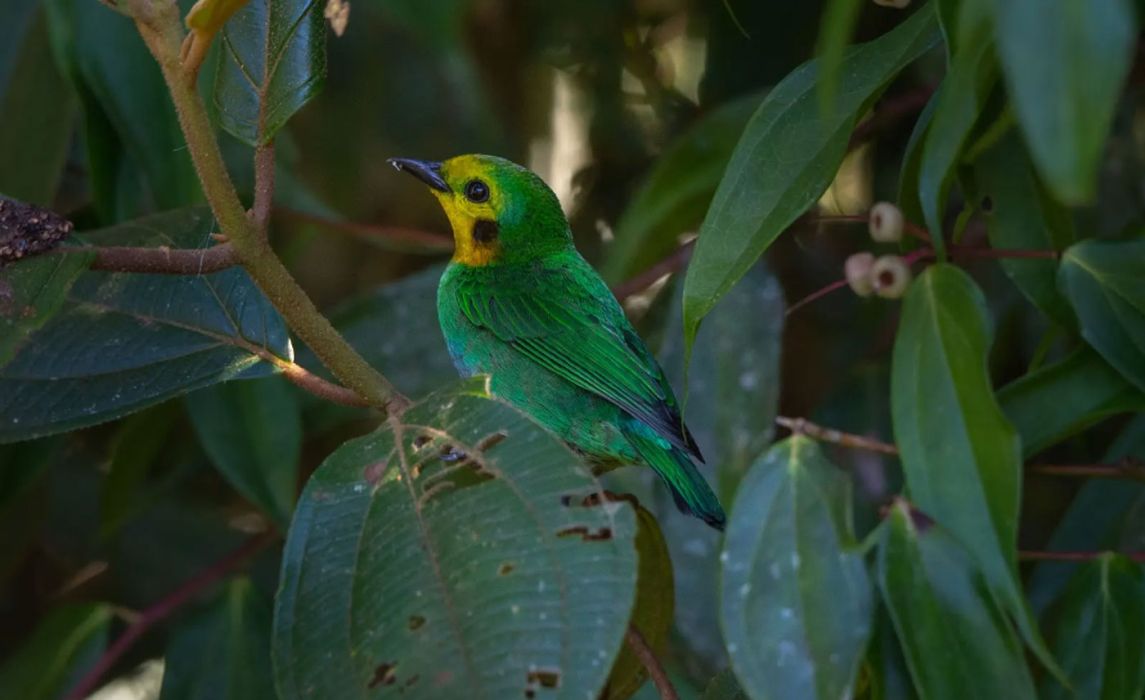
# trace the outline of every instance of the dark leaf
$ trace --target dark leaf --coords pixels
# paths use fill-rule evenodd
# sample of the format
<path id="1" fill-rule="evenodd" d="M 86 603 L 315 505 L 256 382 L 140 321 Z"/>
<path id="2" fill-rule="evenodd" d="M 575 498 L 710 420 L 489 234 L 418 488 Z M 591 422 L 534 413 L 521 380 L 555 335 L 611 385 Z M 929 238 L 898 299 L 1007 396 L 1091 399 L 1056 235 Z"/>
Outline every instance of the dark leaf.
<path id="1" fill-rule="evenodd" d="M 0 668 L 0 697 L 24 700 L 55 700 L 64 696 L 84 672 L 94 664 L 105 647 L 112 613 L 108 606 L 100 604 L 66 604 L 56 608 L 42 619 L 32 634 L 22 645 Z"/>
<path id="2" fill-rule="evenodd" d="M 325 80 L 326 62 L 324 4 L 318 0 L 262 0 L 247 3 L 224 27 L 220 42 L 223 59 L 216 75 L 214 95 L 222 128 L 242 141 L 253 146 L 269 142 L 290 117 L 320 91 Z"/>
<path id="3" fill-rule="evenodd" d="M 748 696 L 744 693 L 731 669 L 727 668 L 718 673 L 710 682 L 703 693 L 702 700 L 749 700 Z"/>
<path id="4" fill-rule="evenodd" d="M 721 558 L 721 622 L 732 665 L 745 690 L 754 698 L 838 698 L 853 695 L 856 676 L 873 621 L 872 588 L 861 553 L 855 547 L 851 518 L 850 479 L 823 457 L 817 444 L 805 437 L 794 436 L 774 445 L 751 469 L 740 488 L 730 519 Z"/>
<path id="5" fill-rule="evenodd" d="M 683 311 L 686 346 L 691 348 L 701 320 L 747 271 L 780 233 L 810 206 L 829 185 L 846 152 L 847 143 L 857 119 L 894 76 L 933 45 L 938 38 L 933 10 L 928 5 L 881 38 L 847 51 L 840 90 L 829 114 L 821 112 L 816 97 L 819 70 L 813 61 L 795 70 L 770 92 L 744 130 L 706 216 L 685 281 Z"/>
<path id="6" fill-rule="evenodd" d="M 288 359 L 293 355 L 283 320 L 240 268 L 193 277 L 86 272 L 73 284 L 63 309 L 44 326 L 21 342 L 12 360 L 0 370 L 0 442 L 21 440 L 107 421 L 180 394 L 230 378 L 259 376 L 275 372 L 274 366 L 261 358 L 271 354 Z M 89 240 L 103 244 L 190 247 L 209 245 L 214 220 L 201 208 L 166 213 L 94 232 Z"/>
<path id="7" fill-rule="evenodd" d="M 105 538 L 111 534 L 141 506 L 144 499 L 142 491 L 149 472 L 155 465 L 168 438 L 178 419 L 177 404 L 168 403 L 132 415 L 123 421 L 118 427 L 112 442 L 110 463 L 100 491 L 100 532 Z"/>
<path id="8" fill-rule="evenodd" d="M 10 361 L 24 341 L 60 310 L 71 287 L 91 263 L 92 254 L 80 251 L 56 254 L 27 259 L 0 269 L 0 369 Z"/>
<path id="9" fill-rule="evenodd" d="M 274 653 L 280 697 L 365 697 L 400 691 L 406 697 L 543 697 L 557 691 L 561 697 L 594 697 L 604 684 L 622 641 L 633 605 L 637 574 L 634 510 L 625 502 L 593 501 L 599 485 L 564 446 L 503 403 L 485 398 L 485 383 L 478 377 L 457 390 L 434 394 L 379 431 L 341 446 L 314 474 L 300 499 L 286 545 L 275 615 Z"/>

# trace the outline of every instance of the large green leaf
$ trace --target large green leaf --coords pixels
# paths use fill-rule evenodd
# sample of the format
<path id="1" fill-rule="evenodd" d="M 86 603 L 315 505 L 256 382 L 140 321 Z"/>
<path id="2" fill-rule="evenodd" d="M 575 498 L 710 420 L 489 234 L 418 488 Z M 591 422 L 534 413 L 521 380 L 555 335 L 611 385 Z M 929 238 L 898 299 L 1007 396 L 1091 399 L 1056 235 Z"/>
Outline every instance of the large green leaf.
<path id="1" fill-rule="evenodd" d="M 274 366 L 260 358 L 262 352 L 290 359 L 292 352 L 283 320 L 240 268 L 208 275 L 178 276 L 86 272 L 71 287 L 64 308 L 19 345 L 14 358 L 0 370 L 0 443 L 25 439 L 108 421 L 179 394 L 231 378 L 260 376 L 274 372 Z M 209 244 L 213 221 L 208 211 L 199 208 L 170 212 L 94 232 L 87 238 L 99 244 L 192 247 Z"/>
<path id="2" fill-rule="evenodd" d="M 1027 641 L 1047 665 L 1053 666 L 1020 592 L 1016 570 L 1016 549 L 1022 466 L 1020 440 L 995 399 L 987 371 L 987 355 L 993 334 L 983 295 L 968 275 L 953 266 L 941 264 L 930 267 L 911 286 L 906 297 L 893 352 L 891 389 L 892 421 L 908 490 L 914 502 L 941 523 L 971 551 L 1007 611 L 1017 620 Z"/>
<path id="3" fill-rule="evenodd" d="M 1074 234 L 1071 214 L 1045 192 L 1034 171 L 1025 149 L 1016 133 L 1011 133 L 998 144 L 978 157 L 974 164 L 974 179 L 991 246 L 998 249 L 1062 250 L 1073 242 Z M 999 260 L 999 264 L 1026 297 L 1052 320 L 1066 328 L 1075 328 L 1076 320 L 1069 305 L 1059 291 L 1056 283 L 1057 261 L 1050 259 L 1026 259 L 1008 258 Z"/>
<path id="4" fill-rule="evenodd" d="M 19 56 L 6 90 L 0 82 L 0 161 L 4 164 L 0 171 L 0 191 L 12 197 L 46 206 L 52 201 L 72 136 L 75 112 L 75 96 L 59 72 L 51 54 L 47 26 L 41 8 L 36 8 L 34 19 L 20 46 Z M 14 3 L 18 5 L 33 5 L 33 3 Z"/>
<path id="5" fill-rule="evenodd" d="M 615 239 L 608 251 L 601 274 L 611 282 L 618 282 L 646 268 L 669 253 L 677 245 L 680 234 L 694 229 L 701 222 L 745 125 L 764 97 L 763 93 L 752 93 L 718 106 L 666 147 L 622 215 L 615 229 Z"/>
<path id="6" fill-rule="evenodd" d="M 105 5 L 84 0 L 45 0 L 55 53 L 64 74 L 73 82 L 83 108 L 84 131 L 95 203 L 105 221 L 118 221 L 158 209 L 168 209 L 202 201 L 202 193 L 161 72 L 131 21 Z"/>
<path id="7" fill-rule="evenodd" d="M 1104 0 L 1044 2 L 1040 0 L 993 0 L 996 39 L 1009 93 L 1034 160 L 1045 180 L 1061 200 L 1074 204 L 1089 201 L 1095 194 L 1098 168 L 1115 109 L 1134 56 L 1136 25 L 1133 3 L 1128 0 Z"/>
<path id="8" fill-rule="evenodd" d="M 57 607 L 44 617 L 31 635 L 0 668 L 0 697 L 24 700 L 55 700 L 62 697 L 98 659 L 106 644 L 112 614 L 109 606 L 101 604 L 68 604 Z"/>
<path id="9" fill-rule="evenodd" d="M 228 482 L 284 529 L 288 525 L 296 493 L 303 428 L 298 397 L 282 377 L 269 377 L 260 380 L 228 382 L 197 391 L 187 396 L 185 400 L 193 425 L 201 443 L 215 466 Z"/>
<path id="10" fill-rule="evenodd" d="M 625 502 L 586 502 L 600 486 L 566 448 L 510 407 L 487 397 L 480 377 L 455 390 L 435 394 L 376 432 L 343 445 L 315 473 L 300 499 L 286 545 L 275 615 L 274 654 L 278 690 L 283 699 L 307 697 L 353 698 L 379 696 L 402 687 L 405 698 L 594 697 L 603 686 L 622 641 L 633 603 L 637 574 L 634 510 Z"/>
<path id="11" fill-rule="evenodd" d="M 1042 689 L 1041 698 L 1090 698 L 1112 700 L 1145 697 L 1145 571 L 1141 565 L 1122 555 L 1107 553 L 1081 567 L 1075 575 L 1052 613 L 1054 620 L 1052 640 L 1054 650 L 1071 682 L 1071 688 L 1067 689 L 1047 678 Z"/>
<path id="12" fill-rule="evenodd" d="M 1003 698 L 1018 700 L 1035 697 L 1033 684 L 1020 643 L 997 600 L 984 590 L 978 566 L 958 542 L 925 516 L 914 512 L 901 500 L 894 505 L 884 526 L 878 554 L 878 583 L 891 616 L 919 696 L 930 699 Z"/>
<path id="13" fill-rule="evenodd" d="M 90 265 L 93 256 L 88 252 L 78 251 L 65 254 L 56 254 L 25 258 L 0 269 L 0 368 L 6 364 L 29 335 L 45 324 L 64 304 L 67 293 L 78 278 Z"/>
<path id="14" fill-rule="evenodd" d="M 755 460 L 770 444 L 778 405 L 784 304 L 780 283 L 763 264 L 755 266 L 712 313 L 700 330 L 689 369 L 685 368 L 679 293 L 673 295 L 659 357 L 670 383 L 686 396 L 687 423 L 716 475 L 716 490 L 725 505 L 731 505 L 737 486 Z M 676 586 L 676 624 L 678 641 L 702 662 L 694 673 L 703 678 L 728 663 L 719 624 L 718 603 L 718 559 L 722 535 L 679 511 L 670 494 L 648 470 L 640 470 L 651 491 L 649 498 L 668 542 Z"/>
<path id="15" fill-rule="evenodd" d="M 28 2 L 0 4 L 0 96 L 6 91 L 7 85 L 18 61 L 24 40 L 33 24 L 38 7 L 36 3 Z"/>
<path id="16" fill-rule="evenodd" d="M 829 110 L 836 95 L 845 52 L 852 38 L 861 11 L 865 4 L 860 0 L 828 0 L 824 7 L 817 40 L 816 51 L 821 68 L 821 78 L 818 86 L 820 105 L 824 110 Z"/>
<path id="17" fill-rule="evenodd" d="M 962 48 L 952 57 L 949 69 L 934 99 L 934 112 L 924 137 L 919 165 L 918 197 L 924 221 L 931 234 L 934 247 L 940 258 L 943 253 L 943 217 L 954 170 L 965 144 L 983 109 L 987 98 L 998 77 L 997 63 L 990 43 L 988 18 L 981 9 L 983 0 L 971 0 L 961 5 L 957 31 Z"/>
<path id="18" fill-rule="evenodd" d="M 1085 241 L 1071 247 L 1064 254 L 1058 276 L 1059 284 L 1078 316 L 1083 337 L 1111 365 L 1139 389 L 1145 391 L 1145 238 L 1119 242 Z"/>
<path id="19" fill-rule="evenodd" d="M 1103 418 L 1119 413 L 1145 410 L 1145 394 L 1129 383 L 1093 350 L 1082 347 L 1061 361 L 1039 368 L 1006 385 L 998 391 L 997 398 L 1004 412 L 1021 437 L 1023 456 L 1029 457 L 1080 432 Z"/>
<path id="20" fill-rule="evenodd" d="M 166 650 L 161 697 L 165 700 L 243 700 L 270 699 L 275 697 L 269 650 L 272 612 L 271 601 L 243 578 L 228 583 L 218 600 L 174 629 Z"/>
<path id="21" fill-rule="evenodd" d="M 317 0 L 261 0 L 248 3 L 233 16 L 224 27 L 221 38 L 223 60 L 217 71 L 214 95 L 222 127 L 237 138 L 251 145 L 269 142 L 288 119 L 321 90 L 325 79 L 326 61 L 324 3 Z"/>
<path id="22" fill-rule="evenodd" d="M 852 696 L 859 666 L 869 636 L 873 616 L 872 589 L 862 555 L 855 546 L 851 520 L 851 491 L 849 478 L 824 458 L 815 442 L 798 435 L 777 443 L 754 465 L 741 486 L 732 511 L 721 559 L 721 622 L 733 668 L 744 689 L 752 698 L 836 698 Z"/>
<path id="23" fill-rule="evenodd" d="M 850 134 L 859 116 L 894 76 L 934 44 L 938 37 L 933 10 L 928 4 L 890 32 L 876 40 L 847 51 L 841 86 L 829 112 L 821 112 L 816 93 L 818 70 L 815 61 L 800 66 L 771 91 L 745 128 L 706 216 L 685 281 L 683 314 L 686 343 L 690 348 L 701 321 L 783 230 L 816 201 L 831 181 L 844 156 Z"/>

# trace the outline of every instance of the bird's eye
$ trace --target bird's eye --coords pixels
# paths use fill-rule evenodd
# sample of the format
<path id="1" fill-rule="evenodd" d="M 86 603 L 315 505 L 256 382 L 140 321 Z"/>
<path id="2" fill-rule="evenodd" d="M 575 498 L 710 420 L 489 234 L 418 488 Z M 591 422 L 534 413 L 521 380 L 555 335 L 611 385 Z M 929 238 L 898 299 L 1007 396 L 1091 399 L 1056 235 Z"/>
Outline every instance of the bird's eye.
<path id="1" fill-rule="evenodd" d="M 482 203 L 488 201 L 490 193 L 488 186 L 481 180 L 475 179 L 468 182 L 465 187 L 464 192 L 467 199 L 474 203 Z"/>

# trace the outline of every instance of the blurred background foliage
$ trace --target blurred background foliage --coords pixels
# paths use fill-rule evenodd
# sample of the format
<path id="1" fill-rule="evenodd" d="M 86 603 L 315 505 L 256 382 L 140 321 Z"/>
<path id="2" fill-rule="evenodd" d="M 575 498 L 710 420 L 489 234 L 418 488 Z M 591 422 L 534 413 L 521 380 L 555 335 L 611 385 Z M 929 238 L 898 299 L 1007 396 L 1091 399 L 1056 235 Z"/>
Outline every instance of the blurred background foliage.
<path id="1" fill-rule="evenodd" d="M 432 198 L 385 163 L 392 156 L 438 159 L 466 152 L 496 153 L 527 165 L 550 182 L 568 213 L 579 248 L 614 286 L 667 259 L 698 230 L 744 126 L 773 86 L 824 48 L 831 32 L 858 42 L 880 37 L 904 21 L 904 10 L 856 2 L 742 2 L 718 0 L 354 0 L 346 34 L 327 43 L 324 85 L 277 136 L 278 170 L 270 239 L 288 267 L 349 340 L 407 394 L 418 398 L 454 380 L 435 319 L 436 281 L 451 245 L 445 220 Z M 257 533 L 286 530 L 299 488 L 336 447 L 378 425 L 376 415 L 306 396 L 280 377 L 219 384 L 205 377 L 169 390 L 154 386 L 145 411 L 100 404 L 97 420 L 52 423 L 42 434 L 84 425 L 74 432 L 0 446 L 0 659 L 0 697 L 59 698 L 128 622 Z M 853 476 L 854 494 L 832 492 L 830 513 L 853 510 L 853 522 L 823 528 L 822 538 L 848 551 L 885 517 L 878 567 L 838 614 L 854 615 L 872 639 L 861 665 L 820 689 L 877 697 L 913 697 L 906 669 L 916 673 L 922 649 L 998 637 L 966 662 L 992 668 L 1024 656 L 995 601 L 975 607 L 951 639 L 923 629 L 900 648 L 889 617 L 872 596 L 949 587 L 949 597 L 984 595 L 971 580 L 942 581 L 967 555 L 945 531 L 920 540 L 918 516 L 892 498 L 904 484 L 898 460 L 878 452 L 808 445 L 764 457 L 776 415 L 805 417 L 832 428 L 889 441 L 893 434 L 889 387 L 900 303 L 861 299 L 845 290 L 784 317 L 785 306 L 839 279 L 847 255 L 871 247 L 863 226 L 801 217 L 706 318 L 685 374 L 680 281 L 675 276 L 629 296 L 625 304 L 688 405 L 688 417 L 729 507 L 739 490 L 798 489 L 830 461 Z M 162 215 L 133 232 L 108 226 L 205 202 L 162 78 L 130 21 L 96 0 L 8 0 L 0 12 L 0 193 L 59 211 L 93 242 L 206 246 L 211 222 Z M 947 68 L 946 49 L 938 42 L 892 81 L 850 140 L 847 157 L 813 210 L 821 216 L 864 214 L 876 200 L 898 201 L 914 222 L 952 226 L 963 207 L 1030 176 L 1033 188 L 964 223 L 964 245 L 998 244 L 992 221 L 1030 217 L 1026 195 L 1044 198 L 1037 216 L 1060 216 L 1087 237 L 1116 240 L 1139 234 L 1145 215 L 1145 136 L 1140 51 L 1114 107 L 1093 194 L 1063 206 L 1031 172 L 1029 149 L 1013 137 L 992 141 L 990 125 L 1015 119 L 993 82 L 981 91 L 962 134 L 968 144 L 983 139 L 985 156 L 958 171 L 951 206 L 935 208 L 898 189 L 931 115 Z M 1144 399 L 1077 341 L 1073 317 L 1052 289 L 1030 303 L 1008 275 L 1023 275 L 986 258 L 964 266 L 984 293 L 990 318 L 989 381 L 1040 464 L 1113 463 L 1145 453 Z M 271 602 L 278 585 L 279 554 L 262 549 L 242 575 L 149 632 L 112 670 L 118 685 L 103 697 L 162 697 L 269 698 Z M 633 492 L 656 515 L 674 566 L 675 623 L 662 650 L 682 697 L 736 698 L 731 635 L 759 633 L 720 616 L 720 594 L 748 596 L 732 573 L 719 577 L 720 536 L 677 513 L 648 475 L 627 469 L 608 477 L 612 489 Z M 1130 609 L 1121 636 L 1140 635 L 1140 565 L 1107 554 L 1084 565 L 1053 562 L 1022 567 L 1027 596 L 1069 677 L 1118 652 L 1085 621 Z M 1145 550 L 1145 497 L 1140 482 L 1029 477 L 1022 490 L 1019 550 Z M 130 297 L 207 294 L 169 281 L 133 290 L 81 281 L 71 294 L 132 313 Z M 787 514 L 737 509 L 730 525 L 783 549 Z M 220 129 L 220 143 L 243 201 L 253 196 L 252 147 Z M 217 40 L 199 79 L 214 119 L 226 122 L 216 83 L 226 79 L 225 42 Z M 1031 441 L 1055 405 L 1091 407 L 1076 427 Z M 1127 658 L 1124 686 L 1097 681 L 1078 697 L 1129 698 L 1145 659 Z M 770 484 L 748 469 L 759 460 L 791 470 L 790 483 Z M 982 682 L 1000 688 L 1034 686 L 1027 673 L 1002 670 Z M 288 354 L 280 319 L 268 312 L 259 334 Z M 1039 382 L 1063 360 L 1079 370 L 1047 394 Z M 915 677 L 925 697 L 959 697 L 938 678 Z M 941 626 L 942 590 L 911 613 Z M 960 3 L 939 2 L 947 41 L 953 43 L 955 20 Z M 16 396 L 19 362 L 4 368 L 0 389 Z M 8 401 L 6 418 L 34 415 L 35 402 Z M 81 356 L 85 337 L 77 330 L 58 341 Z M 1036 680 L 1048 697 L 1063 691 L 1040 671 Z M 320 369 L 307 347 L 296 344 L 298 363 Z M 1062 247 L 1037 236 L 1008 247 Z M 792 588 L 773 592 L 774 600 L 799 600 L 797 577 Z M 175 321 L 200 318 L 194 306 L 170 312 Z M 250 27 L 236 22 L 228 41 L 240 42 Z M 270 372 L 260 364 L 242 368 L 244 378 Z M 850 581 L 846 561 L 831 576 Z M 210 361 L 231 362 L 221 345 Z M 5 440 L 29 437 L 10 425 Z"/>

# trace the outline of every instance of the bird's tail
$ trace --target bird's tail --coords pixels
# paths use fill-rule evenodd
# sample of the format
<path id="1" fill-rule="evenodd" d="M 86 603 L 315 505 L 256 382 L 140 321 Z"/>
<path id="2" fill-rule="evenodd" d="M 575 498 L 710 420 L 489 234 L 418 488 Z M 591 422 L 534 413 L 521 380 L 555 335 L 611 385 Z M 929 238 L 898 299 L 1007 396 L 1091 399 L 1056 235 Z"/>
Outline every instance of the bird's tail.
<path id="1" fill-rule="evenodd" d="M 715 529 L 722 531 L 725 525 L 726 517 L 720 501 L 694 463 L 684 452 L 668 443 L 642 424 L 638 424 L 626 433 L 626 437 L 642 458 L 652 468 L 671 491 L 676 505 L 681 511 L 699 518 Z"/>

